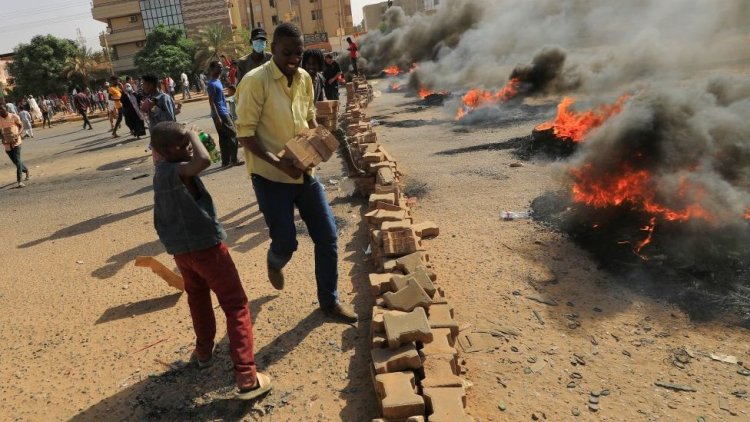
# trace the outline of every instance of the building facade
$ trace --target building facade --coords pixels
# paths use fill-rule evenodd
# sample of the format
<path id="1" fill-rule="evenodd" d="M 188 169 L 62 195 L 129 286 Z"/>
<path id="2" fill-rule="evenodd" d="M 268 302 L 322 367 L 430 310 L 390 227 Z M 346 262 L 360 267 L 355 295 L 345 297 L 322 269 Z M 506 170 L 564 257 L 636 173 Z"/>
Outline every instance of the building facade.
<path id="1" fill-rule="evenodd" d="M 249 0 L 246 14 L 251 28 L 263 28 L 270 34 L 280 22 L 292 22 L 298 25 L 305 36 L 305 43 L 307 48 L 321 48 L 328 50 L 339 49 L 343 47 L 342 41 L 346 36 L 354 33 L 354 24 L 352 16 L 350 0 Z"/>
<path id="2" fill-rule="evenodd" d="M 8 70 L 8 66 L 13 62 L 15 53 L 10 53 L 0 54 L 0 84 L 2 87 L 2 92 L 0 92 L 0 97 L 2 97 L 5 93 L 13 88 L 14 84 L 14 79 Z"/>
<path id="3" fill-rule="evenodd" d="M 92 15 L 94 19 L 106 23 L 108 30 L 100 35 L 100 46 L 110 49 L 113 70 L 118 73 L 135 69 L 134 60 L 135 55 L 145 44 L 146 34 L 161 24 L 170 27 L 177 27 L 185 30 L 189 37 L 195 37 L 202 26 L 213 24 L 220 24 L 235 28 L 242 26 L 242 9 L 246 10 L 249 0 L 92 0 Z"/>
<path id="4" fill-rule="evenodd" d="M 391 5 L 401 7 L 407 16 L 412 16 L 418 13 L 424 13 L 428 14 L 433 12 L 440 5 L 440 0 L 393 0 Z M 378 28 L 383 20 L 384 15 L 389 6 L 387 0 L 379 3 L 368 5 L 363 7 L 363 13 L 365 24 L 365 30 L 370 31 Z"/>

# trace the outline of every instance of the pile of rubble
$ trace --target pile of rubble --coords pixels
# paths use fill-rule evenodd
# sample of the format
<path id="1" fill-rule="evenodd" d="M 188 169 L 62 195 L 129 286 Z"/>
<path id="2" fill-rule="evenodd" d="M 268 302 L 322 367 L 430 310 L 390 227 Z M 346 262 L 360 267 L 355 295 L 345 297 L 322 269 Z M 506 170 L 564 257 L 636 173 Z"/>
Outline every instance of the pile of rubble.
<path id="1" fill-rule="evenodd" d="M 354 161 L 367 175 L 356 179 L 357 190 L 369 197 L 369 212 L 365 214 L 369 232 L 371 255 L 376 271 L 368 276 L 375 303 L 372 313 L 371 339 L 372 345 L 372 374 L 383 417 L 372 422 L 418 421 L 441 422 L 455 422 L 474 421 L 466 412 L 466 388 L 469 384 L 460 377 L 461 372 L 455 343 L 460 331 L 454 313 L 422 242 L 423 238 L 438 236 L 439 228 L 432 222 L 415 223 L 408 198 L 403 193 L 397 163 L 384 147 L 379 144 L 365 111 L 372 98 L 372 88 L 364 78 L 356 78 L 347 85 L 347 103 L 344 115 L 347 137 Z"/>

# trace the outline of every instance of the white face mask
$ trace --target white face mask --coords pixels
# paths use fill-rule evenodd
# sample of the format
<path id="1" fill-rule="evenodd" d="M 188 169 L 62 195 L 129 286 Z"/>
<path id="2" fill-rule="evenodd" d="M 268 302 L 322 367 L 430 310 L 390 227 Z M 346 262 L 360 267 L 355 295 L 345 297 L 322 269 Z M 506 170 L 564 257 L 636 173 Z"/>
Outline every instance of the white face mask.
<path id="1" fill-rule="evenodd" d="M 256 40 L 252 41 L 252 46 L 253 50 L 257 53 L 261 53 L 265 51 L 266 45 L 266 41 L 264 40 Z"/>

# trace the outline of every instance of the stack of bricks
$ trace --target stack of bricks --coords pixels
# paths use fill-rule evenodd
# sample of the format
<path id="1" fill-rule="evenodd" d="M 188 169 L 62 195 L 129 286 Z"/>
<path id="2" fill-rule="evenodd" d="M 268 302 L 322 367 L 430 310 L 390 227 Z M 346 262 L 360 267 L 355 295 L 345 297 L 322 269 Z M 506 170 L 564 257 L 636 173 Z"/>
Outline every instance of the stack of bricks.
<path id="1" fill-rule="evenodd" d="M 371 99 L 371 89 L 363 79 L 356 79 L 347 86 L 346 130 L 355 162 L 367 173 L 366 177 L 358 178 L 357 185 L 360 192 L 369 196 L 369 211 L 365 214 L 370 242 L 371 258 L 375 271 L 369 275 L 370 288 L 374 301 L 371 323 L 371 369 L 375 390 L 378 396 L 382 417 L 372 422 L 474 422 L 473 418 L 467 415 L 465 383 L 461 377 L 456 342 L 460 329 L 454 317 L 454 313 L 422 242 L 423 238 L 439 235 L 439 228 L 432 222 L 415 223 L 408 201 L 402 190 L 401 177 L 396 161 L 382 145 L 378 144 L 377 137 L 365 115 L 365 110 Z"/>
<path id="2" fill-rule="evenodd" d="M 338 122 L 339 100 L 330 100 L 328 101 L 320 101 L 316 102 L 316 119 L 317 123 L 327 128 L 331 132 L 335 132 L 338 128 Z"/>

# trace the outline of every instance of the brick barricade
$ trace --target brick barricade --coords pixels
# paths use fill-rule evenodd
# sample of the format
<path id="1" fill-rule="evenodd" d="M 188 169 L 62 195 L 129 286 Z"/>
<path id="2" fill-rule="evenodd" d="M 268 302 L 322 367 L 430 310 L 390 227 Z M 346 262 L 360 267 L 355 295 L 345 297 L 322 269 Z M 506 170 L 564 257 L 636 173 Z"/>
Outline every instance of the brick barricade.
<path id="1" fill-rule="evenodd" d="M 369 198 L 369 210 L 364 216 L 367 223 L 372 262 L 375 268 L 369 276 L 370 288 L 375 304 L 372 311 L 371 329 L 372 361 L 370 369 L 382 416 L 372 422 L 469 422 L 475 420 L 466 414 L 466 384 L 461 377 L 456 343 L 459 329 L 445 291 L 434 270 L 421 239 L 439 235 L 438 226 L 431 222 L 415 223 L 410 204 L 404 194 L 397 162 L 377 140 L 377 136 L 366 116 L 366 108 L 373 98 L 372 88 L 363 77 L 346 84 L 347 102 L 343 115 L 344 127 L 355 164 L 366 172 L 366 176 L 354 180 L 358 191 Z"/>

